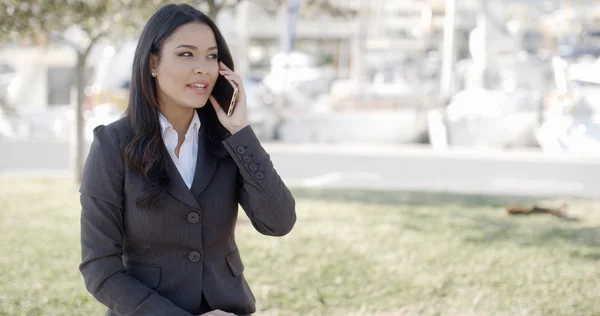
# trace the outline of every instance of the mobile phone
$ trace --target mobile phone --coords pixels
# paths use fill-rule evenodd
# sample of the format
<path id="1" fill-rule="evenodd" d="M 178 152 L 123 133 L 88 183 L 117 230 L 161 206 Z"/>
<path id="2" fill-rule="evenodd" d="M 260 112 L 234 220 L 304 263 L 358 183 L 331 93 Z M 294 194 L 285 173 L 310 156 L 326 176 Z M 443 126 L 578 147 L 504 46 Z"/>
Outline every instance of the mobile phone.
<path id="1" fill-rule="evenodd" d="M 238 88 L 236 84 L 232 81 L 223 78 L 228 84 L 224 85 L 225 87 L 225 96 L 231 96 L 229 100 L 223 100 L 223 102 L 222 106 L 224 111 L 226 112 L 227 116 L 231 116 L 233 114 L 236 102 L 239 89 Z"/>

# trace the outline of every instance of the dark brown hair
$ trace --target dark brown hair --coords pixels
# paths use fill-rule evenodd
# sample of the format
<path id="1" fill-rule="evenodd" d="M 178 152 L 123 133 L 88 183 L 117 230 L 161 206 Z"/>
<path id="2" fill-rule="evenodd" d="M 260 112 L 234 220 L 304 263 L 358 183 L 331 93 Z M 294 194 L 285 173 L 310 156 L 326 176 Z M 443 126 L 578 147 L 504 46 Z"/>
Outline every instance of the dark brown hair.
<path id="1" fill-rule="evenodd" d="M 157 204 L 161 199 L 171 180 L 167 173 L 166 164 L 169 157 L 163 142 L 160 125 L 158 118 L 159 109 L 155 79 L 151 78 L 150 61 L 151 54 L 155 55 L 160 60 L 163 43 L 178 27 L 190 23 L 199 23 L 207 25 L 211 28 L 214 34 L 218 48 L 219 60 L 233 70 L 234 66 L 231 54 L 224 38 L 213 21 L 205 14 L 186 4 L 168 4 L 159 9 L 148 21 L 141 33 L 134 57 L 129 103 L 125 113 L 133 133 L 131 140 L 125 149 L 124 155 L 127 164 L 133 169 L 141 173 L 150 184 L 150 188 L 135 200 L 139 208 L 149 208 Z M 227 132 L 225 128 L 221 125 L 211 104 L 208 103 L 197 111 L 201 120 L 201 137 L 206 137 L 209 152 L 220 157 L 226 157 L 226 152 L 222 144 Z M 228 98 L 226 91 L 226 80 L 219 75 L 212 94 L 222 105 Z"/>

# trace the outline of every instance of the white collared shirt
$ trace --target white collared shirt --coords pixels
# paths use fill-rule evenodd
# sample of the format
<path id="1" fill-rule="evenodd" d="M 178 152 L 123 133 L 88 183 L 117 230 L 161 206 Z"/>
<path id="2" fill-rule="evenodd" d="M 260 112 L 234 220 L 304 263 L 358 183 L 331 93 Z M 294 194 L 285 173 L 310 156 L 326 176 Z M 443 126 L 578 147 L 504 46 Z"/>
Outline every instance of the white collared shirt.
<path id="1" fill-rule="evenodd" d="M 197 112 L 194 110 L 194 115 L 187 132 L 185 136 L 185 140 L 181 146 L 178 158 L 175 153 L 178 142 L 178 133 L 174 130 L 173 126 L 163 114 L 159 112 L 159 120 L 161 127 L 163 140 L 167 149 L 181 176 L 188 187 L 191 188 L 195 172 L 198 153 L 198 135 L 200 127 L 200 121 Z"/>

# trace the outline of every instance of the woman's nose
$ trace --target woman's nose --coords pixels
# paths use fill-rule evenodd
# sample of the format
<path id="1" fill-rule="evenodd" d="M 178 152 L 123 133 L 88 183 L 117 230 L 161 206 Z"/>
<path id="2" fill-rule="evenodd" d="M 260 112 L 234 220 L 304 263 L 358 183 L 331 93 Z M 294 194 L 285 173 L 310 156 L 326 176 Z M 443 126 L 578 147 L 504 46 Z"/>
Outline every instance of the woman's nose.
<path id="1" fill-rule="evenodd" d="M 209 72 L 207 67 L 203 66 L 198 66 L 194 69 L 194 73 L 204 75 L 208 75 Z"/>

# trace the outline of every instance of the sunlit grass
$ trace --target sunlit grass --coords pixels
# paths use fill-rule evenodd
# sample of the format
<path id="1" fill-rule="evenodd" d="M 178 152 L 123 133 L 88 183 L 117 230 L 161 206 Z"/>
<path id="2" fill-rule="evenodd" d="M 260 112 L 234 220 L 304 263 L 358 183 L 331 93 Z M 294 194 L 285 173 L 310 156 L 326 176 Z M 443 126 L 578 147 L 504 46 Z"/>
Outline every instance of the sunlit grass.
<path id="1" fill-rule="evenodd" d="M 245 274 L 257 298 L 258 315 L 600 315 L 600 209 L 597 201 L 570 201 L 570 213 L 581 218 L 579 222 L 566 222 L 550 216 L 512 217 L 506 215 L 503 207 L 510 199 L 438 194 L 356 191 L 316 191 L 296 189 L 298 221 L 292 233 L 282 238 L 265 237 L 257 233 L 242 213 L 238 225 L 237 238 L 246 269 Z M 80 258 L 78 197 L 76 187 L 66 179 L 0 177 L 0 315 L 103 315 L 106 310 L 87 293 L 77 268 Z"/>

